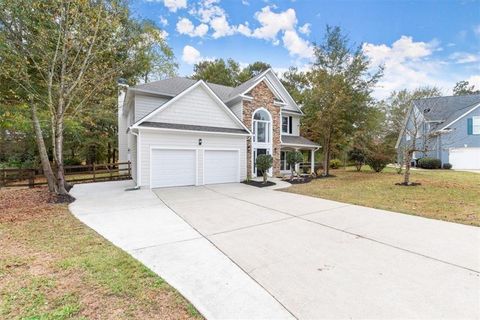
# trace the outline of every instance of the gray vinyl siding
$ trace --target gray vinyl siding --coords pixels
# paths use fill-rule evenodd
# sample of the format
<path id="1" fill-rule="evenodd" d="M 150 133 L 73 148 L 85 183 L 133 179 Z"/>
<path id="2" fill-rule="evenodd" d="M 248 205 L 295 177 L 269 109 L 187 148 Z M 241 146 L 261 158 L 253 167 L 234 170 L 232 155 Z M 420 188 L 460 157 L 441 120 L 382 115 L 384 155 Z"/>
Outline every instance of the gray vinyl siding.
<path id="1" fill-rule="evenodd" d="M 460 119 L 451 126 L 452 132 L 445 134 L 441 136 L 441 141 L 442 145 L 441 152 L 441 160 L 444 162 L 449 162 L 448 152 L 450 148 L 464 148 L 465 146 L 469 148 L 476 148 L 480 147 L 480 135 L 468 135 L 467 128 L 467 119 L 476 116 L 480 116 L 480 108 L 477 108 Z"/>
<path id="2" fill-rule="evenodd" d="M 128 133 L 128 140 L 129 154 L 131 165 L 132 174 L 132 178 L 135 182 L 139 182 L 137 180 L 137 137 L 134 135 L 130 133 L 129 135 Z"/>
<path id="3" fill-rule="evenodd" d="M 269 81 L 274 85 L 282 99 L 286 104 L 286 105 L 282 107 L 287 110 L 296 111 L 300 111 L 295 104 L 295 102 L 290 96 L 286 90 L 283 85 L 278 79 L 278 78 L 271 74 L 272 73 L 267 73 L 266 76 Z"/>
<path id="4" fill-rule="evenodd" d="M 141 172 L 141 183 L 142 187 L 149 187 L 150 181 L 150 153 L 151 147 L 176 148 L 189 148 L 198 149 L 198 165 L 197 169 L 198 175 L 198 184 L 203 185 L 203 149 L 215 148 L 220 149 L 238 149 L 240 158 L 240 179 L 243 180 L 246 178 L 246 137 L 240 136 L 213 134 L 178 132 L 173 133 L 145 130 L 141 130 L 140 134 L 141 146 L 141 164 L 140 168 Z M 199 139 L 202 139 L 202 144 L 200 147 L 198 144 Z"/>
<path id="5" fill-rule="evenodd" d="M 467 130 L 467 119 L 476 116 L 480 116 L 480 108 L 477 108 L 460 119 L 451 126 L 450 125 L 451 132 L 442 134 L 430 140 L 429 143 L 431 150 L 425 154 L 416 153 L 416 158 L 429 157 L 438 158 L 444 163 L 449 162 L 449 150 L 453 148 L 463 148 L 466 146 L 470 148 L 476 147 L 480 147 L 480 135 L 468 135 Z M 398 150 L 398 159 L 400 162 L 404 156 L 400 153 L 406 143 L 406 135 L 404 133 L 401 139 Z M 448 123 L 443 123 L 438 126 L 440 128 L 444 127 Z M 417 144 L 421 146 L 421 142 L 417 140 Z M 410 123 L 406 124 L 410 126 Z"/>
<path id="6" fill-rule="evenodd" d="M 234 119 L 234 115 L 229 115 L 227 110 L 208 93 L 202 86 L 198 86 L 162 111 L 147 120 L 149 121 L 171 123 L 177 123 L 193 125 L 197 125 L 232 128 L 242 128 Z"/>
<path id="7" fill-rule="evenodd" d="M 153 95 L 149 95 L 141 93 L 136 92 L 135 95 L 135 108 L 134 106 L 135 122 L 136 122 L 162 105 L 170 99 Z"/>
<path id="8" fill-rule="evenodd" d="M 231 110 L 236 116 L 239 119 L 243 122 L 243 103 L 244 102 L 240 101 L 239 102 L 235 104 L 230 108 Z"/>

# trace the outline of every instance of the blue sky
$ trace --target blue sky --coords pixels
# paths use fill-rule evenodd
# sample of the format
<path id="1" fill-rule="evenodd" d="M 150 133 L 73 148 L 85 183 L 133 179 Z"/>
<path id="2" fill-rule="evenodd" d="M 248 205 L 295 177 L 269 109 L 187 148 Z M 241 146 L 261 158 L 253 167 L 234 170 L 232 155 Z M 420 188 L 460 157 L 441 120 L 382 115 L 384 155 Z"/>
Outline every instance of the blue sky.
<path id="1" fill-rule="evenodd" d="M 136 0 L 130 6 L 135 17 L 150 19 L 166 32 L 167 41 L 174 51 L 178 62 L 180 75 L 191 75 L 194 63 L 203 59 L 232 58 L 244 65 L 259 60 L 270 63 L 276 71 L 281 72 L 293 65 L 306 69 L 311 61 L 313 43 L 321 41 L 327 24 L 340 26 L 354 44 L 363 46 L 373 65 L 384 64 L 386 68 L 384 77 L 375 90 L 375 95 L 380 98 L 386 97 L 392 90 L 411 89 L 419 86 L 432 85 L 440 87 L 446 94 L 450 94 L 453 86 L 458 80 L 468 80 L 480 89 L 480 1 L 352 1 L 230 0 L 226 1 L 212 0 L 193 1 L 185 0 Z"/>

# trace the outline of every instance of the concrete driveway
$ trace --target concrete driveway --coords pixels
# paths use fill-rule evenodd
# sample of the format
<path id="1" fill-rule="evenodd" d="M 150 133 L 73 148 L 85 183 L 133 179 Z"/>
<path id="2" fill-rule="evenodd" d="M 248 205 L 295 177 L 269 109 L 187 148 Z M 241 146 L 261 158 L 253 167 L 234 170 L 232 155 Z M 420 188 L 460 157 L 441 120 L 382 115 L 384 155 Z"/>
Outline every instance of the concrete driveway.
<path id="1" fill-rule="evenodd" d="M 184 187 L 153 190 L 164 204 L 181 217 L 204 237 L 212 243 L 290 311 L 295 317 L 304 319 L 321 318 L 457 318 L 480 318 L 480 228 L 473 227 L 357 206 L 277 191 L 259 189 L 240 184 L 226 184 L 201 187 Z"/>

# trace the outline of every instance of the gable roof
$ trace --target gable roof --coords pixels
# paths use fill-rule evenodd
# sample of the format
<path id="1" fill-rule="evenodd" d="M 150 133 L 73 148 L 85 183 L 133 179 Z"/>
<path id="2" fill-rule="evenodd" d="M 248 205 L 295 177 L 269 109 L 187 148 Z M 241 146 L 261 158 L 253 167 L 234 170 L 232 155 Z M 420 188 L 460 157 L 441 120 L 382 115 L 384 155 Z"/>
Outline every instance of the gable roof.
<path id="1" fill-rule="evenodd" d="M 187 89 L 191 86 L 198 82 L 198 80 L 182 77 L 174 77 L 172 78 L 166 79 L 143 84 L 138 85 L 133 87 L 133 90 L 146 91 L 163 95 L 174 97 L 181 93 Z M 231 87 L 205 82 L 210 89 L 223 101 L 228 98 L 233 88 Z"/>
<path id="2" fill-rule="evenodd" d="M 438 122 L 442 124 L 442 128 L 447 127 L 454 121 L 463 115 L 470 112 L 472 108 L 473 108 L 480 103 L 480 93 L 475 95 L 454 96 L 436 97 L 414 100 L 413 104 L 423 115 L 426 121 Z"/>
<path id="3" fill-rule="evenodd" d="M 177 95 L 139 120 L 129 128 L 139 128 L 140 124 L 146 122 L 155 115 L 163 111 L 168 108 L 184 96 L 186 95 L 194 89 L 200 86 L 204 88 L 211 97 L 215 100 L 237 125 L 247 132 L 250 133 L 248 129 L 235 115 L 214 92 L 209 85 L 202 80 L 192 80 L 196 82 L 189 86 Z"/>
<path id="4" fill-rule="evenodd" d="M 205 83 L 218 97 L 222 102 L 226 103 L 238 97 L 251 90 L 251 88 L 263 80 L 264 80 L 277 98 L 279 103 L 285 103 L 281 95 L 277 90 L 274 84 L 270 81 L 266 75 L 270 72 L 276 79 L 277 77 L 271 68 L 269 68 L 236 87 L 227 86 L 205 82 Z M 172 97 L 175 97 L 193 85 L 198 82 L 198 80 L 182 77 L 174 77 L 171 78 L 138 85 L 131 88 L 134 91 L 144 92 Z M 286 95 L 288 96 L 298 109 L 298 113 L 302 114 L 301 110 L 298 107 L 293 99 L 286 90 L 284 90 Z"/>
<path id="5" fill-rule="evenodd" d="M 449 96 L 418 99 L 413 101 L 412 106 L 416 107 L 421 113 L 426 121 L 437 123 L 439 124 L 431 126 L 432 131 L 440 131 L 445 129 L 452 125 L 452 124 L 480 106 L 480 94 L 476 94 L 474 95 Z M 410 108 L 399 136 L 396 143 L 395 148 L 398 148 L 405 130 L 411 110 L 413 110 Z"/>

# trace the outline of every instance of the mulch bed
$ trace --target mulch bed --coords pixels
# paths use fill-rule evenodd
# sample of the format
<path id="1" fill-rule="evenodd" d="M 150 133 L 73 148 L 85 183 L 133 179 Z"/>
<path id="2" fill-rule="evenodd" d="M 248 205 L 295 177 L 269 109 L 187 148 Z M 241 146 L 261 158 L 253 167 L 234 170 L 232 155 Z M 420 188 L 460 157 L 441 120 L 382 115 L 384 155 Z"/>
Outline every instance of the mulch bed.
<path id="1" fill-rule="evenodd" d="M 244 181 L 241 183 L 246 184 L 252 186 L 258 187 L 260 188 L 272 186 L 277 185 L 273 182 L 269 181 L 266 182 L 268 183 L 264 183 L 260 181 L 255 181 L 252 180 L 248 181 Z"/>
<path id="2" fill-rule="evenodd" d="M 415 186 L 419 186 L 422 184 L 420 183 L 413 182 L 409 184 L 401 183 L 395 183 L 395 185 L 402 186 L 412 187 Z"/>
<path id="3" fill-rule="evenodd" d="M 303 184 L 308 183 L 312 181 L 312 177 L 310 176 L 307 176 L 303 177 L 296 177 L 292 179 L 287 179 L 283 181 L 285 181 L 291 184 Z"/>

